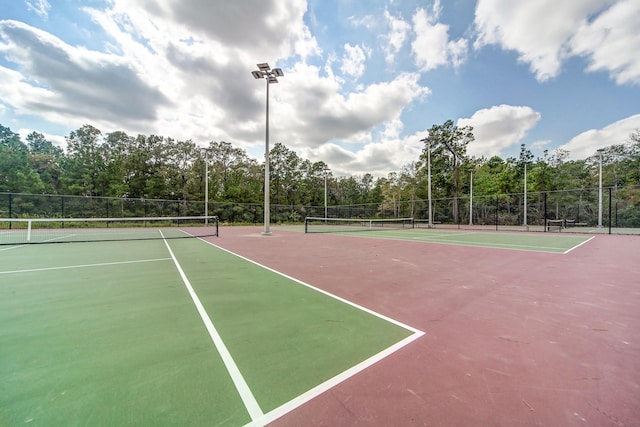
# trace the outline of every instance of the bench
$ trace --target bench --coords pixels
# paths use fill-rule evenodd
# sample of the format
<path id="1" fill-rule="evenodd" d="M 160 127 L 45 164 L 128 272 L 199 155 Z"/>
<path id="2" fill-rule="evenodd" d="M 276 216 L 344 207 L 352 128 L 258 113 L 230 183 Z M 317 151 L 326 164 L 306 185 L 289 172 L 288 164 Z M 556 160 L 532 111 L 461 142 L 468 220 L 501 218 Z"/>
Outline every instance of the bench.
<path id="1" fill-rule="evenodd" d="M 562 219 L 558 219 L 554 220 L 550 219 L 546 219 L 546 231 L 555 231 L 560 232 L 565 226 L 565 221 Z"/>
<path id="2" fill-rule="evenodd" d="M 584 227 L 588 225 L 587 223 L 581 222 L 576 222 L 576 220 L 571 219 L 566 219 L 565 222 L 565 228 L 574 227 Z"/>

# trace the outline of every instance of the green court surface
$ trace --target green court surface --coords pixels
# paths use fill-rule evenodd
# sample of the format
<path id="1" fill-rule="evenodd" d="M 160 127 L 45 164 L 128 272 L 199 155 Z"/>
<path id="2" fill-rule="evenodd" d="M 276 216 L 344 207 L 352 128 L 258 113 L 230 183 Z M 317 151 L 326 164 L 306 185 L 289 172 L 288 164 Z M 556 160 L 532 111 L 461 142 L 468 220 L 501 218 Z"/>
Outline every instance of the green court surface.
<path id="1" fill-rule="evenodd" d="M 311 234 L 318 233 L 327 233 L 345 235 L 357 237 L 407 240 L 433 243 L 507 249 L 541 252 L 566 253 L 594 237 L 575 234 L 546 233 L 536 232 L 532 233 L 522 232 L 502 232 L 444 229 L 407 228 L 403 229 L 379 229 L 343 230 L 335 228 L 318 225 Z M 284 226 L 280 229 L 291 231 L 304 232 L 304 228 L 300 226 Z"/>
<path id="2" fill-rule="evenodd" d="M 6 246 L 0 250 L 0 425 L 70 426 L 75 425 L 232 425 L 259 424 L 277 417 L 280 411 L 302 396 L 313 397 L 313 391 L 362 366 L 419 336 L 421 332 L 343 301 L 197 239 Z"/>

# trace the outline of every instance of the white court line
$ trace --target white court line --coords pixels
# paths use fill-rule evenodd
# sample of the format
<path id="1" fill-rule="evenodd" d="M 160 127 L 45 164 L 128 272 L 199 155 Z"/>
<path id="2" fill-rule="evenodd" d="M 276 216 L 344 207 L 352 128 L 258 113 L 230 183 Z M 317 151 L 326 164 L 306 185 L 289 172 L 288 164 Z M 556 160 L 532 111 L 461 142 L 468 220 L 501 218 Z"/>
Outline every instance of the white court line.
<path id="1" fill-rule="evenodd" d="M 27 245 L 21 244 L 17 244 L 15 245 L 8 246 L 6 247 L 0 248 L 0 252 L 2 251 L 6 251 L 15 249 L 26 246 Z"/>
<path id="2" fill-rule="evenodd" d="M 464 232 L 455 234 L 432 236 L 435 237 L 432 241 L 430 236 L 425 236 L 413 237 L 409 239 L 392 235 L 384 235 L 381 233 L 375 236 L 369 235 L 356 236 L 354 237 L 373 238 L 377 238 L 393 240 L 400 240 L 413 242 L 439 244 L 452 246 L 475 247 L 493 249 L 497 249 L 521 251 L 529 252 L 546 253 L 565 254 L 569 251 L 587 242 L 586 241 L 577 246 L 571 248 L 566 252 L 560 252 L 557 247 L 538 246 L 501 243 L 493 243 L 471 242 L 463 240 L 458 241 L 449 238 L 464 235 L 476 235 L 481 233 L 475 232 Z"/>
<path id="3" fill-rule="evenodd" d="M 7 274 L 26 273 L 44 271 L 71 269 L 80 268 L 95 267 L 126 264 L 141 263 L 149 262 L 166 261 L 172 258 L 158 258 L 156 259 L 139 260 L 129 261 L 125 261 L 104 263 L 100 263 L 77 265 L 62 266 L 31 269 L 20 270 L 6 271 L 0 271 L 0 274 Z"/>
<path id="4" fill-rule="evenodd" d="M 475 243 L 463 240 L 457 242 L 454 240 L 429 240 L 421 238 L 406 239 L 398 237 L 363 236 L 363 238 L 378 238 L 392 240 L 408 241 L 414 243 L 428 243 L 438 245 L 458 246 L 491 249 L 519 251 L 543 253 L 551 253 L 562 254 L 554 247 L 548 247 L 525 245 L 519 245 L 502 243 L 498 244 L 482 243 Z"/>
<path id="5" fill-rule="evenodd" d="M 350 301 L 331 293 L 261 264 L 255 261 L 235 253 L 203 239 L 198 238 L 203 242 L 213 246 L 221 250 L 281 276 L 318 292 L 401 327 L 412 332 L 409 336 L 375 355 L 352 367 L 289 401 L 277 408 L 258 418 L 254 418 L 245 426 L 255 427 L 264 425 L 281 417 L 314 398 L 392 354 L 416 340 L 426 333 L 408 325 Z"/>
<path id="6" fill-rule="evenodd" d="M 27 246 L 31 244 L 27 242 L 23 242 L 25 243 L 16 243 L 12 245 L 5 248 L 1 248 L 0 251 L 5 251 Z M 50 242 L 71 237 L 73 237 L 77 234 L 68 234 L 68 235 L 52 238 L 37 242 L 39 244 Z"/>
<path id="7" fill-rule="evenodd" d="M 595 238 L 595 236 L 593 236 L 588 239 L 577 245 L 565 251 L 563 254 L 566 254 L 575 249 L 585 244 Z"/>
<path id="8" fill-rule="evenodd" d="M 460 232 L 452 231 L 448 233 L 445 232 L 441 234 L 435 234 L 437 232 L 433 232 L 434 234 L 426 234 L 423 236 L 419 236 L 422 238 L 426 240 L 431 239 L 445 239 L 453 237 L 457 237 L 465 235 L 474 235 L 479 234 L 479 233 L 471 231 L 467 232 Z"/>
<path id="9" fill-rule="evenodd" d="M 200 300 L 183 270 L 171 249 L 161 230 L 160 231 L 164 242 L 185 285 L 210 336 L 220 355 L 245 406 L 248 411 L 252 421 L 260 418 L 264 416 L 263 412 L 227 348 L 212 322 Z"/>
<path id="10" fill-rule="evenodd" d="M 423 332 L 415 328 L 367 308 L 350 301 L 324 290 L 311 285 L 293 277 L 271 268 L 219 246 L 213 243 L 199 238 L 202 241 L 230 254 L 279 275 L 318 292 L 356 308 L 404 328 L 415 333 L 423 333 Z"/>
<path id="11" fill-rule="evenodd" d="M 341 373 L 291 400 L 269 412 L 259 419 L 253 421 L 245 426 L 256 427 L 263 426 L 283 416 L 317 396 L 332 388 L 397 351 L 424 335 L 424 332 L 417 332 L 400 341 L 392 346 Z"/>

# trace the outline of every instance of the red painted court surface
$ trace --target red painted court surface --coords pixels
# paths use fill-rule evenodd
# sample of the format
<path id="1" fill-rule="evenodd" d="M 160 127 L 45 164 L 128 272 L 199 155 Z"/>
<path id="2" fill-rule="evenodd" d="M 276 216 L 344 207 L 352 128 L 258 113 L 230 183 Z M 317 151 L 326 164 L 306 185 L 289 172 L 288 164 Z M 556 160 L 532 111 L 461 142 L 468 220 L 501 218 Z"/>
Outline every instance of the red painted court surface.
<path id="1" fill-rule="evenodd" d="M 640 426 L 640 236 L 599 235 L 566 254 L 534 252 L 369 238 L 330 234 L 305 234 L 274 229 L 272 236 L 261 236 L 259 227 L 223 227 L 219 238 L 209 239 L 217 245 L 425 332 L 423 337 L 273 422 L 277 426 L 410 426 L 414 425 L 473 426 Z"/>

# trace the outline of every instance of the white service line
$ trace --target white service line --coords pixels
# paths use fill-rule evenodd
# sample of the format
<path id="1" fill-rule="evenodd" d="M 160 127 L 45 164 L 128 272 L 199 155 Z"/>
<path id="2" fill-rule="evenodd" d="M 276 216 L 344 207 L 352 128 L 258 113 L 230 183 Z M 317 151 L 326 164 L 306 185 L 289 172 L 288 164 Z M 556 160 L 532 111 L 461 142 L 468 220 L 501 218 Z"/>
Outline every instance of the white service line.
<path id="1" fill-rule="evenodd" d="M 170 258 L 160 258 L 156 259 L 139 260 L 129 261 L 112 262 L 104 263 L 87 264 L 79 265 L 75 265 L 52 267 L 47 267 L 41 268 L 20 270 L 4 271 L 0 271 L 0 274 L 7 274 L 26 273 L 44 271 L 56 270 L 71 269 L 80 268 L 95 267 L 117 265 L 139 263 L 151 262 L 164 261 L 170 260 Z"/>
<path id="2" fill-rule="evenodd" d="M 425 332 L 416 332 L 406 338 L 389 347 L 377 354 L 352 367 L 319 385 L 313 388 L 269 412 L 259 419 L 255 419 L 250 423 L 243 427 L 256 427 L 266 425 L 283 416 L 307 402 L 341 383 L 404 347 L 414 341 L 423 336 Z"/>
<path id="3" fill-rule="evenodd" d="M 203 242 L 244 260 L 325 295 L 401 327 L 412 332 L 412 334 L 369 358 L 298 396 L 260 417 L 252 417 L 252 421 L 244 427 L 256 427 L 265 425 L 283 416 L 317 396 L 325 392 L 399 350 L 423 336 L 425 332 L 360 305 L 278 271 L 203 239 L 198 239 Z"/>
<path id="4" fill-rule="evenodd" d="M 563 254 L 566 254 L 575 249 L 585 244 L 595 238 L 595 236 L 593 236 L 588 239 L 577 245 L 565 251 Z"/>
<path id="5" fill-rule="evenodd" d="M 221 357 L 252 420 L 260 419 L 264 414 L 258 403 L 243 377 L 222 339 L 217 331 L 195 291 L 189 281 L 171 249 L 161 230 L 160 230 L 163 240 L 186 287 L 209 334 Z"/>
<path id="6" fill-rule="evenodd" d="M 29 246 L 29 243 L 24 242 L 26 243 L 16 243 L 12 245 L 5 248 L 0 248 L 0 252 Z M 68 234 L 70 235 L 55 237 L 57 238 L 52 238 L 44 240 L 37 243 L 42 243 L 53 242 L 57 240 L 63 239 L 75 236 L 77 234 Z"/>
<path id="7" fill-rule="evenodd" d="M 0 248 L 0 252 L 11 250 L 18 248 L 24 247 L 27 245 L 21 244 L 15 244 L 17 245 L 12 245 Z"/>
<path id="8" fill-rule="evenodd" d="M 274 269 L 259 263 L 253 260 L 233 252 L 214 243 L 201 239 L 201 241 L 239 258 L 249 262 L 259 267 L 272 272 L 285 278 L 323 294 L 329 297 L 342 302 L 353 307 L 394 324 L 415 333 L 425 333 L 413 327 L 372 310 L 346 299 L 314 286 L 296 278 Z"/>

